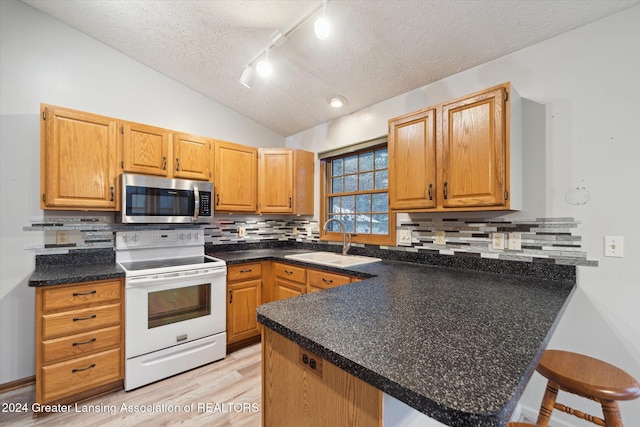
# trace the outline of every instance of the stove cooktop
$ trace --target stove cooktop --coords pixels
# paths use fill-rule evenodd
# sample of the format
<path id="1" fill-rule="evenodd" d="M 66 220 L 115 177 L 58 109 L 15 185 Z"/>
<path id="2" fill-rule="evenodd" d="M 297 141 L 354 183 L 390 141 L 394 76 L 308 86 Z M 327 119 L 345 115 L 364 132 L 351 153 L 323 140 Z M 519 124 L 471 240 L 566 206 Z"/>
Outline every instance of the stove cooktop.
<path id="1" fill-rule="evenodd" d="M 137 272 L 151 270 L 164 269 L 172 267 L 185 267 L 185 269 L 194 268 L 223 266 L 226 264 L 222 260 L 204 255 L 199 256 L 195 256 L 176 258 L 172 258 L 149 260 L 142 261 L 120 262 L 121 267 L 128 272 Z"/>

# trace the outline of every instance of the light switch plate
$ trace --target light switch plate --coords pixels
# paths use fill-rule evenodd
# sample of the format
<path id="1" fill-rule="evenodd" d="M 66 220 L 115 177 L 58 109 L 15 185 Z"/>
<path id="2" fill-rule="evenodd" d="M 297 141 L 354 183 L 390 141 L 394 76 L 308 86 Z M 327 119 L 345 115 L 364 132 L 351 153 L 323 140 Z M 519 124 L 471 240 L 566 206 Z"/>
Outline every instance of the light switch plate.
<path id="1" fill-rule="evenodd" d="M 298 234 L 298 229 L 297 227 L 293 227 L 292 230 L 292 234 L 293 236 L 297 236 Z"/>
<path id="2" fill-rule="evenodd" d="M 238 236 L 241 237 L 245 237 L 246 235 L 246 228 L 244 227 L 238 227 Z"/>
<path id="3" fill-rule="evenodd" d="M 411 234 L 411 230 L 404 230 L 402 229 L 397 231 L 397 244 L 400 245 L 410 245 L 412 239 Z"/>
<path id="4" fill-rule="evenodd" d="M 510 250 L 521 250 L 521 233 L 517 232 L 510 232 L 512 233 L 508 233 L 507 248 Z"/>
<path id="5" fill-rule="evenodd" d="M 604 256 L 611 257 L 618 257 L 623 258 L 623 236 L 604 236 Z"/>

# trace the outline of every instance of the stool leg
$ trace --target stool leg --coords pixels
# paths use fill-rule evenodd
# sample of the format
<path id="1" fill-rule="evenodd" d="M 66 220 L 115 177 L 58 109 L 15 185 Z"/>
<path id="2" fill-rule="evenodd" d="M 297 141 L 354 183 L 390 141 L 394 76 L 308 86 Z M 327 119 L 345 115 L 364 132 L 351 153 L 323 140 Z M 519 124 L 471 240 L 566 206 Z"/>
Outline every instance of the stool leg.
<path id="1" fill-rule="evenodd" d="M 606 426 L 607 427 L 623 427 L 620 413 L 618 404 L 616 401 L 608 400 L 602 400 L 601 403 Z"/>
<path id="2" fill-rule="evenodd" d="M 547 427 L 552 412 L 556 401 L 558 390 L 558 386 L 554 382 L 548 381 L 547 385 L 541 404 L 539 415 L 537 420 L 537 424 L 541 427 Z"/>

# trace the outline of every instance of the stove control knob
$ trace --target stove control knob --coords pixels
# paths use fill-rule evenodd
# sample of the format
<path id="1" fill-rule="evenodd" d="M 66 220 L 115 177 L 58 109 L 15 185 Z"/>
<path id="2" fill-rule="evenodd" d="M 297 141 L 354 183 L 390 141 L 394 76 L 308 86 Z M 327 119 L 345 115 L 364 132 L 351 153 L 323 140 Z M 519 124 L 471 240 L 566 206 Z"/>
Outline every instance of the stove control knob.
<path id="1" fill-rule="evenodd" d="M 124 234 L 122 237 L 123 242 L 127 243 L 128 241 L 129 243 L 130 237 L 128 235 Z"/>
<path id="2" fill-rule="evenodd" d="M 191 240 L 192 239 L 192 235 L 193 234 L 189 233 L 187 235 L 187 240 Z"/>
<path id="3" fill-rule="evenodd" d="M 197 231 L 195 234 L 194 232 L 194 238 L 195 240 L 199 240 L 200 239 L 200 235 Z"/>
<path id="4" fill-rule="evenodd" d="M 185 238 L 184 232 L 183 234 L 182 232 L 179 236 L 179 240 L 184 240 Z"/>
<path id="5" fill-rule="evenodd" d="M 138 240 L 138 236 L 137 234 L 133 234 L 133 237 L 132 235 L 131 239 L 133 242 L 137 242 Z"/>

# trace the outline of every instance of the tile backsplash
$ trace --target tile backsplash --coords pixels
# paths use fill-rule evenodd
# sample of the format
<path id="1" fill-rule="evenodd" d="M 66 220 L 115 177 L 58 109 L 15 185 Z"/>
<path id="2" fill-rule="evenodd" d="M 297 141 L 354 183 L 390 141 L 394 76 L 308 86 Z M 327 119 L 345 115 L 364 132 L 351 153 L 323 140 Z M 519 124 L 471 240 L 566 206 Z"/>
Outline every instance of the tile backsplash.
<path id="1" fill-rule="evenodd" d="M 353 247 L 382 251 L 407 252 L 444 255 L 458 257 L 472 257 L 533 263 L 588 266 L 597 266 L 597 260 L 590 260 L 581 246 L 581 237 L 574 233 L 579 223 L 572 218 L 507 219 L 499 218 L 434 218 L 428 214 L 399 214 L 396 226 L 397 231 L 403 230 L 407 239 L 401 240 L 394 246 L 377 246 L 354 244 Z M 209 246 L 223 245 L 227 248 L 237 245 L 244 248 L 253 243 L 282 242 L 310 243 L 316 245 L 335 244 L 319 241 L 319 223 L 312 218 L 226 215 L 221 214 L 216 217 L 211 225 L 204 226 L 205 244 Z M 26 250 L 34 250 L 38 254 L 65 254 L 71 249 L 77 250 L 114 247 L 114 231 L 125 229 L 146 228 L 164 229 L 177 227 L 159 226 L 125 226 L 113 223 L 109 217 L 78 216 L 47 218 L 36 218 L 31 220 L 31 225 L 24 227 L 24 231 L 44 231 L 44 243 L 24 246 Z M 492 249 L 492 233 L 520 233 L 521 249 Z M 69 230 L 68 243 L 57 245 L 55 235 L 58 230 Z M 445 231 L 444 244 L 435 244 L 436 231 Z"/>

